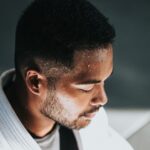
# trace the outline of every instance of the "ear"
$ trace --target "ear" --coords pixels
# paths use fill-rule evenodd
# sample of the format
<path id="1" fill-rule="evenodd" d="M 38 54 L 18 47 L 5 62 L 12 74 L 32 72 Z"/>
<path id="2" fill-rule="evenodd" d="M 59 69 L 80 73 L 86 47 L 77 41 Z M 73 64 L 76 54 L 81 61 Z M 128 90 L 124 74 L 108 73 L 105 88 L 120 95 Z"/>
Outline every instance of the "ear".
<path id="1" fill-rule="evenodd" d="M 43 92 L 43 90 L 44 92 L 47 85 L 46 82 L 47 84 L 45 76 L 34 70 L 28 70 L 26 73 L 25 81 L 28 89 L 31 93 L 35 95 L 39 95 L 40 96 Z"/>

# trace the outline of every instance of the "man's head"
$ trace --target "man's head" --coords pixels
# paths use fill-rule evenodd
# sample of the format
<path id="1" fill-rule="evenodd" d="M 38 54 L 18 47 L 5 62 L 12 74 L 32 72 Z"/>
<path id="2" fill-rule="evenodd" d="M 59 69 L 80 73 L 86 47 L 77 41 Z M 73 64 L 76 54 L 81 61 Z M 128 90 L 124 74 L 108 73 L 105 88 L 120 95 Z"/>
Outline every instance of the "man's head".
<path id="1" fill-rule="evenodd" d="M 98 110 L 98 108 L 106 103 L 107 99 L 104 88 L 104 81 L 108 78 L 112 71 L 112 44 L 115 33 L 113 27 L 108 22 L 107 18 L 101 14 L 98 10 L 87 1 L 83 0 L 36 0 L 27 8 L 19 21 L 16 32 L 15 64 L 17 76 L 20 76 L 25 82 L 27 89 L 27 93 L 32 97 L 38 97 L 38 101 L 35 100 L 33 103 L 37 103 L 38 109 L 43 115 L 71 128 L 80 128 L 86 126 L 94 115 L 94 112 Z"/>

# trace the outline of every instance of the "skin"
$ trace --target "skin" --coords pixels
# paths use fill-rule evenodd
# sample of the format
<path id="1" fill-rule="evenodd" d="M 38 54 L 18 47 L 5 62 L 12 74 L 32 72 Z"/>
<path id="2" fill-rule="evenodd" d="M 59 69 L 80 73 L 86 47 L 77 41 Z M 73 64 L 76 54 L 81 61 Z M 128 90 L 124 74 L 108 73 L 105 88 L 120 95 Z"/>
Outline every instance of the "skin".
<path id="1" fill-rule="evenodd" d="M 104 84 L 107 78 L 111 75 L 113 68 L 113 53 L 112 46 L 110 45 L 102 49 L 96 49 L 92 51 L 87 50 L 75 52 L 74 57 L 74 68 L 70 71 L 62 74 L 55 84 L 54 88 L 50 87 L 48 84 L 47 78 L 42 74 L 39 73 L 34 70 L 28 70 L 25 77 L 24 81 L 21 85 L 17 77 L 15 81 L 10 88 L 6 89 L 7 96 L 24 126 L 33 134 L 39 137 L 43 137 L 52 130 L 56 122 L 73 129 L 79 129 L 85 127 L 90 123 L 96 112 L 99 108 L 107 103 L 107 98 L 104 87 Z"/>

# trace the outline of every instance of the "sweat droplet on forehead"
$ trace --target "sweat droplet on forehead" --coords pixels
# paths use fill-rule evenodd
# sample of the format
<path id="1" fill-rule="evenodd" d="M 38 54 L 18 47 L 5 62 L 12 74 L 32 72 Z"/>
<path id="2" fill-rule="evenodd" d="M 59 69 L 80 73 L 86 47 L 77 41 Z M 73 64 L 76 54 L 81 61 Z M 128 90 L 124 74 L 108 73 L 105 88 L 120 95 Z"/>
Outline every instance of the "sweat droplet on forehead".
<path id="1" fill-rule="evenodd" d="M 88 66 L 89 67 L 90 67 L 88 63 L 88 62 L 93 61 L 105 61 L 105 59 L 107 59 L 108 54 L 109 56 L 109 51 L 112 50 L 111 47 L 106 49 L 105 48 L 103 49 L 90 50 L 78 51 L 75 53 L 74 58 L 74 62 L 77 63 L 74 65 L 78 65 L 77 64 L 78 63 L 82 61 L 84 61 L 84 63 L 86 62 Z"/>
<path id="2" fill-rule="evenodd" d="M 105 74 L 109 74 L 108 71 L 108 70 L 112 70 L 113 58 L 112 48 L 108 48 L 106 49 L 102 49 L 92 50 L 78 51 L 74 56 L 74 69 L 72 71 L 72 76 L 79 80 L 87 79 L 85 78 L 99 79 L 101 74 L 101 76 L 108 76 Z"/>

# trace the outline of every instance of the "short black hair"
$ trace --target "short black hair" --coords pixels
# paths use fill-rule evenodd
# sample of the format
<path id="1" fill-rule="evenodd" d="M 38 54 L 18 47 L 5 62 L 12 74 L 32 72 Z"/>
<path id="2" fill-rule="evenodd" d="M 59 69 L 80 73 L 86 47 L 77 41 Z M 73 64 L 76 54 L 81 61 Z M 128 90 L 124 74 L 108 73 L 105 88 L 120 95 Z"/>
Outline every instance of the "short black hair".
<path id="1" fill-rule="evenodd" d="M 25 70 L 31 68 L 36 70 L 42 72 L 44 67 L 40 67 L 39 63 L 40 64 L 44 63 L 49 60 L 53 60 L 57 63 L 62 64 L 66 66 L 71 64 L 74 51 L 87 49 L 91 50 L 103 46 L 103 45 L 112 43 L 115 36 L 115 31 L 112 25 L 108 22 L 108 18 L 107 18 L 89 2 L 85 0 L 34 0 L 26 9 L 22 15 L 18 23 L 16 30 L 15 56 L 15 64 L 16 72 L 25 73 Z M 36 61 L 40 59 L 42 61 Z"/>

